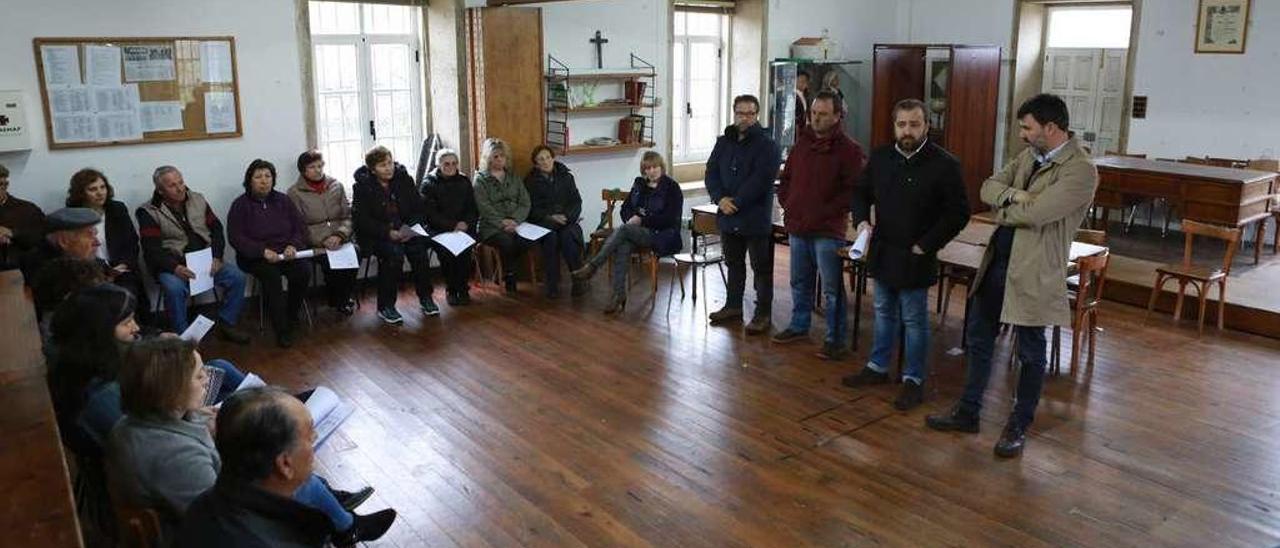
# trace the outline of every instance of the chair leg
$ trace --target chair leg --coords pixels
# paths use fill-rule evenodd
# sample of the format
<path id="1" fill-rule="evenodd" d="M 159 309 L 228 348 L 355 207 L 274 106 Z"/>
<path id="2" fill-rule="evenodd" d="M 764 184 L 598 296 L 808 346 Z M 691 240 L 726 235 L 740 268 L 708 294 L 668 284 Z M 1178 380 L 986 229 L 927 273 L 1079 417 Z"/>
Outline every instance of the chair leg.
<path id="1" fill-rule="evenodd" d="M 1259 264 L 1261 251 L 1263 244 L 1263 240 L 1265 233 L 1265 223 L 1266 219 L 1265 218 L 1257 222 L 1257 226 L 1255 230 L 1253 261 L 1253 265 Z"/>
<path id="2" fill-rule="evenodd" d="M 943 279 L 941 286 L 941 300 L 939 310 L 939 328 L 942 328 L 945 324 L 947 313 L 949 309 L 950 294 L 954 286 L 952 281 L 949 277 Z"/>
<path id="3" fill-rule="evenodd" d="M 1079 357 L 1083 333 L 1087 328 L 1084 315 L 1076 316 L 1073 326 L 1070 369 L 1073 374 L 1078 370 Z"/>
<path id="4" fill-rule="evenodd" d="M 1150 315 L 1153 310 L 1160 292 L 1165 281 L 1165 276 L 1157 272 L 1149 299 L 1146 313 L 1144 316 L 1144 321 L 1149 318 Z"/>
<path id="5" fill-rule="evenodd" d="M 1219 292 L 1218 313 L 1217 326 L 1219 330 L 1224 329 L 1224 316 L 1225 298 L 1226 278 L 1220 280 L 1218 284 Z"/>
<path id="6" fill-rule="evenodd" d="M 1199 299 L 1198 322 L 1198 328 L 1199 334 L 1203 335 L 1205 313 L 1206 311 L 1206 300 L 1209 287 L 1208 283 L 1202 284 L 1193 284 L 1197 289 Z"/>
<path id="7" fill-rule="evenodd" d="M 1179 279 L 1178 282 L 1179 288 L 1177 298 L 1175 303 L 1174 318 L 1176 322 L 1180 322 L 1183 303 L 1187 284 L 1187 280 Z"/>
<path id="8" fill-rule="evenodd" d="M 1087 365 L 1092 366 L 1094 362 L 1095 345 L 1097 334 L 1097 309 L 1093 309 L 1088 312 L 1089 326 L 1086 336 L 1088 337 L 1088 354 Z"/>
<path id="9" fill-rule="evenodd" d="M 1052 340 L 1050 348 L 1049 369 L 1051 375 L 1055 375 L 1059 374 L 1060 360 L 1060 350 L 1061 328 L 1055 325 L 1052 330 Z"/>
<path id="10" fill-rule="evenodd" d="M 651 282 L 651 294 L 656 295 L 658 288 L 659 257 L 655 254 L 651 252 L 649 266 Z"/>

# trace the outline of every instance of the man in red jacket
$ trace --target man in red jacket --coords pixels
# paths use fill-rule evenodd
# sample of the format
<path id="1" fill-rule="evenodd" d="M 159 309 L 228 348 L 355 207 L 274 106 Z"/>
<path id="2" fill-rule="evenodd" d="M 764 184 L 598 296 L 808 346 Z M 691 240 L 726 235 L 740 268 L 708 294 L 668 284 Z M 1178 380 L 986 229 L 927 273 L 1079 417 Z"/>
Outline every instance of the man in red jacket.
<path id="1" fill-rule="evenodd" d="M 797 140 L 781 174 L 778 195 L 785 213 L 784 221 L 790 244 L 790 271 L 793 306 L 792 316 L 788 327 L 774 335 L 773 340 L 779 344 L 807 338 L 810 326 L 815 273 L 820 273 L 825 307 L 827 311 L 827 331 L 819 357 L 831 360 L 843 359 L 848 353 L 845 339 L 847 315 L 840 260 L 835 251 L 844 245 L 854 187 L 865 163 L 865 156 L 860 145 L 843 132 L 841 124 L 843 118 L 842 103 L 835 93 L 823 90 L 817 94 L 811 106 L 809 125 L 799 130 Z"/>

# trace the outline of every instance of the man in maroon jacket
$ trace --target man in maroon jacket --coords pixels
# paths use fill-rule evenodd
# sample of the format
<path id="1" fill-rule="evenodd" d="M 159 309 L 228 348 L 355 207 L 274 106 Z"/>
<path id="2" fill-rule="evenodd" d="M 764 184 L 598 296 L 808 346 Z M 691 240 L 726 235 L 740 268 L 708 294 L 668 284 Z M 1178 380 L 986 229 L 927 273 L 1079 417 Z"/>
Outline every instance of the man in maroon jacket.
<path id="1" fill-rule="evenodd" d="M 790 246 L 790 270 L 793 306 L 792 317 L 788 327 L 774 335 L 774 342 L 785 343 L 807 338 L 810 326 L 815 273 L 820 273 L 827 320 L 827 331 L 819 357 L 831 360 L 843 359 L 848 353 L 845 339 L 847 316 L 840 258 L 836 254 L 837 249 L 844 246 L 852 194 L 865 162 L 865 156 L 860 145 L 843 132 L 841 124 L 843 118 L 842 103 L 835 93 L 823 90 L 817 94 L 811 106 L 809 125 L 799 130 L 797 140 L 781 174 L 778 195 L 785 212 L 784 220 Z"/>

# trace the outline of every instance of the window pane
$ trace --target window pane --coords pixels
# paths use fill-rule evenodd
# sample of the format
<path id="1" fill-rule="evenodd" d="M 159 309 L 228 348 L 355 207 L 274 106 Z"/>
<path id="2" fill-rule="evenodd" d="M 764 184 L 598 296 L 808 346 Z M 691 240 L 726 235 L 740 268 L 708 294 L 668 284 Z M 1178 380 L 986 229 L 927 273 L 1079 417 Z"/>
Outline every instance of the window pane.
<path id="1" fill-rule="evenodd" d="M 358 8 L 357 4 L 337 2 L 311 1 L 309 5 L 311 33 L 319 35 L 324 34 L 358 34 L 360 25 Z"/>
<path id="2" fill-rule="evenodd" d="M 710 13 L 692 12 L 687 14 L 688 20 L 684 35 L 685 34 L 692 36 L 719 36 L 720 24 L 721 15 Z"/>
<path id="3" fill-rule="evenodd" d="M 1099 48 L 1128 48 L 1130 36 L 1131 8 L 1086 8 L 1051 8 L 1049 12 L 1048 47 Z"/>
<path id="4" fill-rule="evenodd" d="M 365 15 L 364 32 L 368 34 L 412 34 L 415 10 L 409 6 L 373 5 L 364 4 Z"/>

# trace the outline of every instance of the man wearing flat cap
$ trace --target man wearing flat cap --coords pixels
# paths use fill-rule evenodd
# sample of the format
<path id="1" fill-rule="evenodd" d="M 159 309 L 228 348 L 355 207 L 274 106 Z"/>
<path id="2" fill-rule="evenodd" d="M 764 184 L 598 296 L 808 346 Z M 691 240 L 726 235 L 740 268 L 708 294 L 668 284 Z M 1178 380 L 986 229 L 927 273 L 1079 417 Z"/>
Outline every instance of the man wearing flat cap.
<path id="1" fill-rule="evenodd" d="M 89 208 L 69 207 L 60 209 L 48 215 L 45 220 L 45 236 L 35 250 L 28 254 L 24 261 L 23 271 L 27 284 L 31 286 L 37 311 L 41 313 L 49 311 L 60 302 L 65 293 L 64 289 L 70 288 L 68 277 L 74 275 L 68 265 L 68 261 L 80 261 L 93 264 L 102 281 L 110 281 L 111 271 L 107 263 L 96 256 L 96 250 L 101 245 L 96 226 L 100 220 L 99 213 Z"/>

